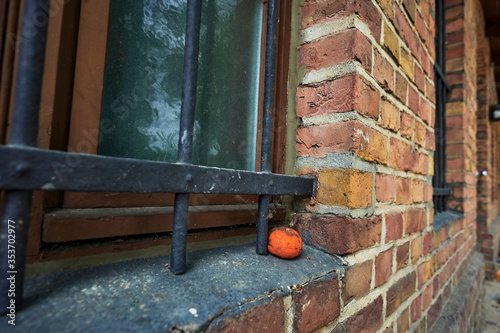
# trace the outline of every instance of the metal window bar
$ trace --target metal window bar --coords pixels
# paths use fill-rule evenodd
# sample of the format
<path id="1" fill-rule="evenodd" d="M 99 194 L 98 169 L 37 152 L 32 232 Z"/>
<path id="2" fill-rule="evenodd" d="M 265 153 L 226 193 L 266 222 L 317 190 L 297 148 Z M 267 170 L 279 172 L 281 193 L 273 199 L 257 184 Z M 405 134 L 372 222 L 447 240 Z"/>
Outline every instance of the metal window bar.
<path id="1" fill-rule="evenodd" d="M 10 141 L 7 146 L 0 146 L 2 161 L 0 165 L 0 189 L 6 189 L 2 218 L 0 257 L 0 306 L 4 314 L 11 300 L 7 292 L 10 282 L 6 278 L 15 273 L 15 307 L 21 308 L 27 239 L 32 190 L 43 190 L 96 192 L 100 191 L 145 193 L 152 192 L 163 192 L 176 193 L 171 262 L 172 273 L 180 274 L 185 271 L 187 219 L 189 193 L 259 194 L 259 211 L 257 253 L 267 254 L 267 218 L 270 195 L 293 195 L 312 196 L 314 191 L 314 178 L 306 176 L 299 177 L 274 174 L 270 173 L 271 160 L 273 100 L 276 42 L 277 0 L 268 1 L 264 108 L 261 172 L 256 172 L 191 165 L 193 117 L 195 101 L 201 7 L 201 0 L 188 0 L 185 60 L 182 100 L 178 163 L 170 163 L 35 149 L 36 144 L 47 25 L 36 25 L 36 34 L 29 38 L 22 38 L 19 54 L 15 102 Z M 47 7 L 49 0 L 25 0 L 23 15 L 23 28 Z M 15 243 L 16 259 L 12 266 L 8 266 L 9 244 L 9 224 L 15 224 Z"/>
<path id="2" fill-rule="evenodd" d="M 452 193 L 451 189 L 447 188 L 446 179 L 446 105 L 448 93 L 452 90 L 447 82 L 445 74 L 446 72 L 446 47 L 445 43 L 446 33 L 445 8 L 445 4 L 443 0 L 436 1 L 436 62 L 434 66 L 436 94 L 436 104 L 435 135 L 436 144 L 434 157 L 433 198 L 435 213 L 446 211 L 446 199 Z"/>

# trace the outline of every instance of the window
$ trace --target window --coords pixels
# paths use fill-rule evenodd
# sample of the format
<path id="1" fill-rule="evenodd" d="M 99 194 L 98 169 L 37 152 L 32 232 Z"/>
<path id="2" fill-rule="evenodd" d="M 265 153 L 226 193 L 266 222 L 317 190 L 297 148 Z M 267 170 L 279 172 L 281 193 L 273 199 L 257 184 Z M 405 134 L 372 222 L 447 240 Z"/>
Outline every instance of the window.
<path id="1" fill-rule="evenodd" d="M 436 148 L 434 156 L 433 198 L 435 213 L 446 211 L 446 199 L 451 193 L 451 189 L 447 188 L 446 179 L 446 105 L 448 93 L 451 91 L 446 79 L 446 47 L 445 43 L 446 33 L 445 8 L 445 4 L 444 0 L 438 0 L 436 3 L 436 48 L 435 75 L 436 99 L 436 112 L 435 127 Z"/>
<path id="2" fill-rule="evenodd" d="M 182 75 L 186 1 L 144 1 L 92 0 L 69 2 L 52 18 L 48 36 L 46 68 L 52 61 L 58 65 L 53 79 L 44 81 L 42 100 L 54 99 L 42 109 L 42 122 L 50 122 L 42 132 L 48 148 L 82 153 L 175 162 Z M 258 171 L 260 158 L 262 91 L 266 11 L 267 6 L 260 1 L 221 1 L 204 1 L 200 45 L 200 67 L 197 111 L 195 127 L 194 164 Z M 81 247 L 110 246 L 114 248 L 119 236 L 151 245 L 156 236 L 167 239 L 172 227 L 174 195 L 167 193 L 128 193 L 59 191 L 40 194 L 39 206 L 41 249 Z M 189 228 L 200 231 L 191 238 L 210 239 L 256 233 L 258 194 L 192 194 L 190 200 Z M 272 172 L 283 173 L 284 127 L 288 50 L 286 25 L 290 23 L 290 5 L 286 3 L 280 7 L 280 16 L 275 106 Z M 277 196 L 272 207 L 273 220 L 284 220 L 285 210 Z"/>

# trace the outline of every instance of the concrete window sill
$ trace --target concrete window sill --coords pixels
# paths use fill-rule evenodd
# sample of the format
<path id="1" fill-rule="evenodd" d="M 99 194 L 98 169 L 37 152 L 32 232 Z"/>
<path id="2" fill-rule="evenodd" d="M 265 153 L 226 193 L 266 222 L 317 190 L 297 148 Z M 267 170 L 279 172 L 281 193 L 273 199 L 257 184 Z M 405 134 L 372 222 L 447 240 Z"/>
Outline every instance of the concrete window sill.
<path id="1" fill-rule="evenodd" d="M 433 227 L 435 231 L 437 231 L 451 223 L 459 219 L 463 219 L 465 217 L 461 212 L 449 209 L 447 211 L 435 214 L 434 216 L 434 220 Z"/>
<path id="2" fill-rule="evenodd" d="M 187 253 L 189 270 L 186 274 L 177 276 L 171 274 L 166 267 L 170 257 L 141 259 L 26 279 L 25 288 L 25 308 L 17 313 L 15 331 L 24 332 L 164 332 L 176 329 L 191 331 L 203 330 L 215 321 L 253 306 L 270 296 L 288 295 L 295 288 L 323 277 L 342 276 L 344 269 L 339 258 L 305 246 L 301 255 L 294 260 L 283 260 L 271 255 L 257 256 L 253 243 Z M 8 332 L 15 328 L 3 320 L 0 324 L 0 331 Z"/>

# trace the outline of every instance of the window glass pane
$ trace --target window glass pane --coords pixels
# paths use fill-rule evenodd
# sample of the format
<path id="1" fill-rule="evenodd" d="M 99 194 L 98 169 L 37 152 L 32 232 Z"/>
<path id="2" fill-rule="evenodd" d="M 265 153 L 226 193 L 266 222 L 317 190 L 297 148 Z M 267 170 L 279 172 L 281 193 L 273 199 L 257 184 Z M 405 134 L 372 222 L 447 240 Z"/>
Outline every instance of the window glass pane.
<path id="1" fill-rule="evenodd" d="M 99 154 L 104 155 L 173 162 L 177 160 L 177 151 L 183 66 L 186 0 L 114 0 L 111 5 L 100 134 Z M 208 0 L 203 2 L 197 98 L 194 135 L 193 163 L 202 165 L 254 170 L 256 147 L 262 18 L 262 0 Z"/>

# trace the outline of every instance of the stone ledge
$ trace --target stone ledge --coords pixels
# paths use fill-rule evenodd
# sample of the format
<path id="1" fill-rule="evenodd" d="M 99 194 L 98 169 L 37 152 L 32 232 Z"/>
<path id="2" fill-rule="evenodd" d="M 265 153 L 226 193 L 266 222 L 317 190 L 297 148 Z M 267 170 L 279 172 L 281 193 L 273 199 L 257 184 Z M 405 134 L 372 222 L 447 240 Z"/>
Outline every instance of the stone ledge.
<path id="1" fill-rule="evenodd" d="M 464 327 L 460 328 L 462 324 L 469 325 L 469 320 L 467 313 L 467 309 L 475 308 L 473 303 L 468 305 L 469 302 L 475 302 L 475 298 L 479 296 L 481 288 L 478 284 L 482 284 L 483 278 L 483 258 L 481 254 L 477 252 L 475 252 L 465 272 L 460 279 L 438 317 L 433 325 L 427 332 L 432 333 L 463 332 Z M 472 296 L 473 299 L 463 296 L 465 295 Z"/>
<path id="2" fill-rule="evenodd" d="M 440 213 L 435 214 L 433 226 L 434 230 L 439 230 L 454 221 L 464 218 L 464 216 L 461 212 L 449 209 L 445 211 Z"/>
<path id="3" fill-rule="evenodd" d="M 193 332 L 204 330 L 212 323 L 226 316 L 270 300 L 277 296 L 287 295 L 296 289 L 310 282 L 345 274 L 339 258 L 306 246 L 298 259 L 285 260 L 272 256 L 260 256 L 255 254 L 255 246 L 251 244 L 242 245 L 192 252 L 188 253 L 188 273 L 178 276 L 172 275 L 165 266 L 170 261 L 168 256 L 158 258 L 140 259 L 28 279 L 25 283 L 25 308 L 17 313 L 15 327 L 8 325 L 6 320 L 0 321 L 0 332 L 34 332 L 164 332 L 176 329 Z"/>

